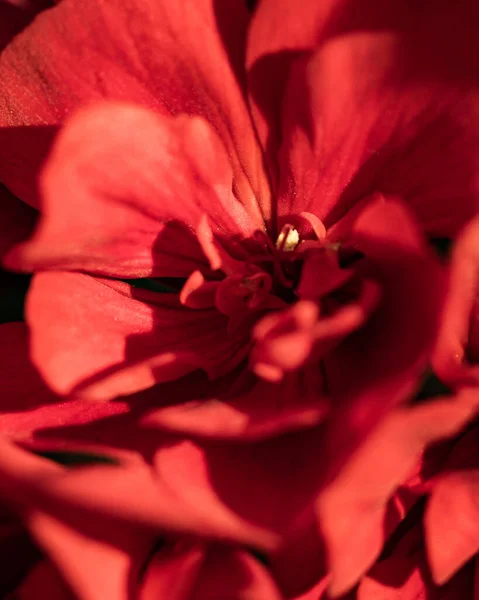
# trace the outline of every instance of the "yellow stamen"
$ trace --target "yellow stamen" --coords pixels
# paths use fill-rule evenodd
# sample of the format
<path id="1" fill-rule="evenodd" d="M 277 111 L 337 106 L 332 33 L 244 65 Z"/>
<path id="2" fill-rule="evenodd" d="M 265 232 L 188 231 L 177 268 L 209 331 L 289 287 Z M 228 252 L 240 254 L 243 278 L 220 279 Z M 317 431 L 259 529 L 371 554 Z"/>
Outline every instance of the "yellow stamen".
<path id="1" fill-rule="evenodd" d="M 290 225 L 285 225 L 282 229 L 277 239 L 276 244 L 276 248 L 283 251 L 287 252 L 291 252 L 295 250 L 299 243 L 299 233 L 295 228 Z"/>

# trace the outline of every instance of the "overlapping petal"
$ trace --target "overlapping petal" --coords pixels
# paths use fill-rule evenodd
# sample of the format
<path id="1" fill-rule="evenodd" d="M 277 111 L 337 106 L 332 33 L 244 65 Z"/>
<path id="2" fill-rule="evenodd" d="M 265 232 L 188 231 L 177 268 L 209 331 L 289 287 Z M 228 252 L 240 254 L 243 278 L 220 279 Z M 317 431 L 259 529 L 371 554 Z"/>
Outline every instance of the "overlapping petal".
<path id="1" fill-rule="evenodd" d="M 133 101 L 168 115 L 183 113 L 200 116 L 207 120 L 220 135 L 231 159 L 235 176 L 235 186 L 257 219 L 269 209 L 268 189 L 261 163 L 261 152 L 257 144 L 244 97 L 244 75 L 243 58 L 245 32 L 249 16 L 242 0 L 233 0 L 225 4 L 211 0 L 194 1 L 179 5 L 168 2 L 121 0 L 100 4 L 94 0 L 83 0 L 80 6 L 75 0 L 67 0 L 41 16 L 10 45 L 0 60 L 0 78 L 9 84 L 2 88 L 0 103 L 0 132 L 9 142 L 8 153 L 1 141 L 0 179 L 25 200 L 36 202 L 34 175 L 49 145 L 48 130 L 38 130 L 39 126 L 58 126 L 75 109 L 102 98 Z M 26 162 L 33 164 L 26 177 L 19 165 Z M 35 137 L 39 143 L 28 144 Z"/>
<path id="2" fill-rule="evenodd" d="M 249 38 L 249 55 L 251 91 L 265 148 L 278 153 L 278 215 L 282 216 L 303 210 L 311 211 L 331 225 L 363 196 L 374 190 L 399 195 L 413 207 L 428 233 L 435 235 L 453 235 L 477 210 L 479 186 L 477 163 L 478 135 L 478 41 L 474 33 L 479 17 L 476 7 L 466 0 L 451 5 L 443 1 L 436 3 L 433 12 L 420 3 L 415 7 L 400 1 L 388 3 L 387 8 L 371 1 L 362 2 L 360 11 L 348 0 L 338 2 L 310 3 L 262 2 L 256 12 Z M 443 39 L 449 39 L 452 45 L 446 49 Z"/>
<path id="3" fill-rule="evenodd" d="M 329 407 L 329 400 L 321 392 L 321 376 L 315 367 L 302 372 L 290 375 L 279 384 L 258 380 L 251 381 L 237 390 L 234 386 L 223 395 L 208 398 L 192 399 L 187 402 L 152 410 L 141 421 L 143 425 L 194 436 L 217 439 L 236 439 L 246 442 L 275 436 L 281 433 L 315 426 L 325 418 Z"/>
<path id="4" fill-rule="evenodd" d="M 325 445 L 327 456 L 325 460 L 334 475 L 341 466 L 341 462 L 367 437 L 370 431 L 392 407 L 407 400 L 416 389 L 426 368 L 435 340 L 444 300 L 446 280 L 444 271 L 426 247 L 414 218 L 404 204 L 379 198 L 372 201 L 354 223 L 351 240 L 354 246 L 365 254 L 372 273 L 381 285 L 381 298 L 378 308 L 358 334 L 350 336 L 326 358 L 326 376 L 329 392 L 334 399 Z"/>
<path id="5" fill-rule="evenodd" d="M 178 548 L 167 546 L 155 555 L 149 567 L 139 596 L 141 600 L 153 600 L 160 597 L 169 597 L 173 600 L 200 600 L 204 599 L 219 600 L 230 598 L 237 600 L 279 600 L 283 598 L 267 571 L 257 560 L 243 550 L 217 547 L 206 548 L 200 545 L 180 544 Z"/>
<path id="6" fill-rule="evenodd" d="M 41 222 L 32 242 L 14 252 L 6 261 L 11 267 L 29 270 L 42 268 L 77 269 L 118 277 L 187 276 L 206 261 L 193 232 L 203 216 L 207 215 L 214 230 L 224 235 L 245 237 L 254 230 L 254 221 L 232 192 L 232 171 L 228 157 L 217 135 L 204 119 L 185 117 L 162 117 L 148 110 L 126 104 L 106 103 L 77 115 L 61 134 L 42 176 L 43 205 Z"/>
<path id="7" fill-rule="evenodd" d="M 4 186 L 0 184 L 0 259 L 4 256 L 13 245 L 21 242 L 31 235 L 37 216 L 36 211 L 12 195 Z"/>
<path id="8" fill-rule="evenodd" d="M 33 20 L 38 13 L 54 5 L 53 0 L 30 0 L 26 1 L 18 0 L 1 0 L 0 5 L 0 50 L 4 48 L 13 38 L 17 34 Z"/>
<path id="9" fill-rule="evenodd" d="M 450 278 L 444 313 L 441 323 L 439 334 L 432 361 L 438 376 L 450 385 L 455 387 L 467 384 L 471 385 L 479 382 L 479 371 L 476 364 L 477 360 L 477 349 L 479 342 L 477 327 L 478 310 L 477 297 L 479 282 L 479 221 L 476 217 L 464 228 L 453 249 Z"/>
<path id="10" fill-rule="evenodd" d="M 334 596 L 346 592 L 372 564 L 378 556 L 385 541 L 403 515 L 387 515 L 388 503 L 396 490 L 406 479 L 415 466 L 425 448 L 438 440 L 458 433 L 478 410 L 477 395 L 473 390 L 453 399 L 439 399 L 415 407 L 398 409 L 385 418 L 348 462 L 335 480 L 320 493 L 317 506 L 321 527 L 327 543 L 331 576 L 330 589 Z"/>
<path id="11" fill-rule="evenodd" d="M 62 428 L 69 426 L 86 424 L 111 415 L 125 413 L 129 407 L 124 403 L 96 404 L 81 400 L 70 400 L 64 401 L 49 389 L 31 362 L 29 356 L 29 335 L 25 323 L 8 323 L 0 326 L 0 385 L 1 393 L 0 412 L 0 432 L 11 439 L 30 440 L 40 430 L 52 427 Z"/>
<path id="12" fill-rule="evenodd" d="M 227 318 L 214 310 L 195 311 L 182 306 L 175 294 L 160 294 L 134 288 L 125 283 L 74 273 L 41 273 L 35 277 L 30 290 L 27 311 L 32 330 L 32 358 L 52 388 L 63 394 L 72 392 L 92 398 L 105 399 L 128 394 L 150 387 L 158 382 L 173 380 L 202 367 L 213 378 L 226 374 L 243 360 L 248 350 L 247 332 L 239 332 L 235 338 L 226 334 Z"/>

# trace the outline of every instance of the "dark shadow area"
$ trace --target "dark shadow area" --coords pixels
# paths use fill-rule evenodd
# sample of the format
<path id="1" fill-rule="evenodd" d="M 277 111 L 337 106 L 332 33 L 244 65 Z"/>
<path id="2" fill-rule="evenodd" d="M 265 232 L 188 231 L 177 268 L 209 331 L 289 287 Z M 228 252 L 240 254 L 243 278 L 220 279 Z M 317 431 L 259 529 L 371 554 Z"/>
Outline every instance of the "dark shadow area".
<path id="1" fill-rule="evenodd" d="M 15 4 L 8 1 L 0 2 L 0 51 L 35 18 L 36 14 L 54 5 L 53 0 L 34 0 L 34 2 L 27 2 Z"/>
<path id="2" fill-rule="evenodd" d="M 10 127 L 0 127 L 0 181 L 19 198 L 33 206 L 39 206 L 38 175 L 43 164 L 48 155 L 59 127 L 51 125 L 39 126 Z"/>
<path id="3" fill-rule="evenodd" d="M 0 269 L 0 324 L 24 320 L 24 314 L 25 300 L 31 280 L 31 276 L 10 272 Z"/>

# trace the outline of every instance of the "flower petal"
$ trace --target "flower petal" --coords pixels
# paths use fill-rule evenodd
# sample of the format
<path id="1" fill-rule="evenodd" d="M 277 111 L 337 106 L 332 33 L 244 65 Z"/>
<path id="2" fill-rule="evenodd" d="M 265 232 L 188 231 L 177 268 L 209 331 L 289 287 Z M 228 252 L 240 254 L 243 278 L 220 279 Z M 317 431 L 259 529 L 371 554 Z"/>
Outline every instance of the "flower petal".
<path id="1" fill-rule="evenodd" d="M 148 569 L 140 596 L 140 600 L 153 600 L 158 598 L 167 597 L 173 600 L 222 600 L 226 598 L 237 600 L 281 600 L 282 597 L 265 568 L 251 556 L 244 551 L 218 547 L 204 548 L 200 546 L 183 547 L 179 543 L 179 548 L 166 548 L 155 555 Z"/>
<path id="2" fill-rule="evenodd" d="M 479 469 L 456 472 L 440 476 L 434 487 L 426 509 L 425 518 L 425 530 L 428 558 L 433 577 L 437 584 L 443 584 L 474 555 L 479 551 L 479 508 L 478 504 L 479 484 Z"/>
<path id="3" fill-rule="evenodd" d="M 34 455 L 2 439 L 0 443 L 2 453 L 0 457 L 0 489 L 5 500 L 24 516 L 32 515 L 32 527 L 38 511 L 84 535 L 119 545 L 132 535 L 142 538 L 153 534 L 156 539 L 161 533 L 202 536 L 207 539 L 228 540 L 255 547 L 269 549 L 277 545 L 279 538 L 265 528 L 257 527 L 234 513 L 203 483 L 203 490 L 194 484 L 179 491 L 170 473 L 157 473 L 139 457 L 131 453 L 110 451 L 112 456 L 119 455 L 119 465 L 83 467 L 79 469 L 66 470 L 50 461 Z M 191 481 L 196 479 L 195 474 L 191 473 Z M 189 467 L 184 464 L 183 474 Z M 46 533 L 45 544 L 50 536 Z M 193 488 L 197 494 L 191 495 Z"/>
<path id="4" fill-rule="evenodd" d="M 475 213 L 479 196 L 479 181 L 477 163 L 479 144 L 477 85 L 479 43 L 475 34 L 479 21 L 477 7 L 467 0 L 461 0 L 453 5 L 444 0 L 435 1 L 434 7 L 417 7 L 395 0 L 387 5 L 367 0 L 358 11 L 353 0 L 340 2 L 308 3 L 262 2 L 255 16 L 250 35 L 250 59 L 253 96 L 262 111 L 270 147 L 282 142 L 278 158 L 281 177 L 278 192 L 278 213 L 279 217 L 302 211 L 310 211 L 331 226 L 363 196 L 375 190 L 392 195 L 399 195 L 412 206 L 430 235 L 453 235 Z M 296 58 L 299 50 L 313 48 L 315 53 Z M 275 137 L 270 132 L 275 127 L 280 133 Z"/>
<path id="5" fill-rule="evenodd" d="M 475 392 L 470 392 L 452 400 L 448 399 L 435 400 L 416 407 L 398 409 L 383 420 L 341 470 L 337 478 L 319 494 L 317 506 L 321 527 L 328 549 L 331 576 L 330 591 L 334 596 L 340 595 L 352 587 L 378 556 L 390 531 L 385 530 L 387 504 L 395 491 L 413 469 L 421 454 L 429 444 L 457 433 L 478 410 L 471 402 L 470 396 L 475 397 Z"/>
<path id="6" fill-rule="evenodd" d="M 479 343 L 479 339 L 475 325 L 478 313 L 477 296 L 479 285 L 479 218 L 474 218 L 463 230 L 454 247 L 453 251 L 449 286 L 438 338 L 432 361 L 433 366 L 439 377 L 453 387 L 477 384 L 479 380 L 479 369 L 476 364 L 477 358 L 475 354 Z"/>
<path id="7" fill-rule="evenodd" d="M 0 388 L 2 392 L 0 407 L 0 433 L 12 438 L 25 440 L 32 437 L 35 432 L 50 427 L 64 428 L 68 426 L 85 424 L 115 414 L 127 412 L 128 406 L 123 403 L 95 404 L 84 400 L 71 400 L 63 402 L 44 384 L 29 358 L 29 339 L 27 327 L 24 323 L 9 323 L 0 326 L 0 362 L 2 366 L 0 373 Z"/>
<path id="8" fill-rule="evenodd" d="M 42 589 L 42 594 L 50 600 L 76 600 L 72 592 L 62 580 L 52 563 L 47 560 L 43 560 L 33 567 L 12 596 L 6 599 L 12 598 L 14 600 L 35 600 L 38 596 L 38 591 Z"/>
<path id="9" fill-rule="evenodd" d="M 369 432 L 392 407 L 407 400 L 416 390 L 428 364 L 437 332 L 446 286 L 446 273 L 425 246 L 413 217 L 403 204 L 389 200 L 383 201 L 379 198 L 364 209 L 355 224 L 350 243 L 363 253 L 375 280 L 381 285 L 382 290 L 380 305 L 358 333 L 348 337 L 325 361 L 327 385 L 332 399 L 329 425 L 325 440 L 325 450 L 332 477 L 341 469 L 341 463 L 367 436 Z"/>
<path id="10" fill-rule="evenodd" d="M 51 10 L 43 14 L 9 46 L 0 59 L 0 79 L 5 82 L 0 95 L 0 127 L 5 127 L 10 140 L 8 152 L 0 150 L 0 179 L 24 199 L 35 200 L 34 180 L 21 181 L 21 172 L 13 167 L 34 152 L 34 162 L 41 164 L 43 148 L 25 143 L 39 125 L 59 125 L 75 109 L 103 98 L 137 102 L 165 115 L 184 113 L 204 117 L 220 135 L 233 164 L 235 187 L 259 223 L 263 219 L 258 203 L 262 197 L 268 210 L 268 188 L 261 164 L 262 159 L 244 98 L 244 68 L 242 64 L 245 33 L 249 17 L 244 2 L 236 0 L 224 4 L 208 0 L 191 1 L 184 5 L 162 1 L 115 0 L 101 5 L 95 0 L 84 0 L 80 11 L 76 0 L 65 0 Z"/>
<path id="11" fill-rule="evenodd" d="M 176 118 L 162 117 L 148 110 L 128 104 L 106 103 L 82 112 L 72 119 L 60 136 L 42 177 L 43 204 L 42 209 L 43 218 L 32 242 L 14 251 L 7 260 L 9 267 L 29 270 L 45 268 L 86 270 L 114 277 L 187 276 L 206 261 L 192 232 L 206 213 L 216 232 L 244 237 L 254 230 L 253 224 L 245 210 L 231 192 L 232 174 L 229 160 L 218 137 L 204 120 L 185 116 Z"/>
<path id="12" fill-rule="evenodd" d="M 279 385 L 259 380 L 254 382 L 244 391 L 237 392 L 233 389 L 222 396 L 207 399 L 191 400 L 186 403 L 156 409 L 140 420 L 143 425 L 200 437 L 220 439 L 237 439 L 241 441 L 248 441 L 275 436 L 284 432 L 311 427 L 318 424 L 328 412 L 328 400 L 317 391 L 321 388 L 316 368 L 300 374 L 295 373 L 288 376 Z"/>
<path id="13" fill-rule="evenodd" d="M 227 373 L 241 362 L 248 350 L 247 339 L 240 332 L 235 339 L 227 335 L 227 319 L 215 310 L 203 310 L 200 319 L 196 310 L 181 306 L 175 294 L 161 294 L 133 288 L 124 283 L 72 273 L 42 273 L 35 276 L 30 291 L 27 310 L 32 333 L 32 359 L 53 389 L 63 394 L 74 391 L 76 395 L 99 399 L 106 399 L 135 392 L 150 387 L 155 383 L 175 379 L 198 368 L 204 368 L 211 378 L 215 378 Z"/>
<path id="14" fill-rule="evenodd" d="M 100 540 L 96 539 L 80 530 L 67 525 L 53 516 L 33 509 L 26 517 L 27 525 L 39 544 L 54 562 L 78 598 L 82 600 L 103 600 L 107 598 L 118 600 L 128 600 L 130 596 L 128 582 L 137 575 L 154 541 L 154 532 L 148 535 L 138 536 L 131 535 L 126 537 L 125 532 L 109 532 L 109 537 L 123 539 L 123 546 L 112 544 L 110 539 L 104 540 L 101 525 L 97 525 Z"/>
<path id="15" fill-rule="evenodd" d="M 49 0 L 29 0 L 25 2 L 21 0 L 0 0 L 0 51 L 12 40 L 12 38 L 16 35 L 33 19 L 37 13 L 53 5 L 53 2 Z"/>
<path id="16" fill-rule="evenodd" d="M 211 598 L 211 600 L 222 600 L 228 596 L 237 600 L 282 600 L 283 597 L 267 570 L 258 560 L 243 550 L 230 550 L 225 552 L 221 547 L 210 549 L 203 564 L 191 600 L 201 600 L 205 598 Z"/>
<path id="17" fill-rule="evenodd" d="M 168 446 L 160 447 L 155 456 L 156 470 L 181 497 L 187 493 L 199 500 L 213 496 L 220 499 L 237 516 L 266 530 L 284 534 L 308 502 L 313 498 L 318 475 L 322 468 L 320 456 L 315 454 L 321 429 L 317 427 L 305 431 L 283 434 L 272 439 L 256 441 L 248 444 L 219 444 L 214 441 L 197 443 L 187 440 L 181 440 Z M 311 460 L 312 456 L 318 456 L 317 460 Z"/>
<path id="18" fill-rule="evenodd" d="M 27 205 L 12 195 L 4 186 L 0 184 L 0 260 L 14 244 L 24 241 L 32 232 L 37 216 L 36 212 Z"/>

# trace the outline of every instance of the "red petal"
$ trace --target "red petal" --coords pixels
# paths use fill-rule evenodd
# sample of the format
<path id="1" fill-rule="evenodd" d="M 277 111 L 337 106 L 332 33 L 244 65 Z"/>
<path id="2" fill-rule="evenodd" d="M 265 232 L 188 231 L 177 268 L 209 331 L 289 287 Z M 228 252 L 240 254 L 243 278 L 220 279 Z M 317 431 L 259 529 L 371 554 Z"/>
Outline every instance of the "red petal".
<path id="1" fill-rule="evenodd" d="M 29 359 L 28 332 L 25 323 L 8 323 L 0 326 L 0 362 L 2 366 L 0 373 L 0 388 L 2 392 L 2 399 L 0 405 L 0 433 L 20 439 L 30 438 L 34 432 L 51 427 L 63 428 L 67 426 L 85 424 L 110 415 L 126 412 L 127 408 L 126 404 L 119 403 L 99 404 L 78 400 L 63 402 L 49 389 L 41 379 Z"/>
<path id="2" fill-rule="evenodd" d="M 54 3 L 49 0 L 27 0 L 26 2 L 22 0 L 0 0 L 0 50 L 2 50 L 12 39 L 18 33 L 34 18 L 37 13 L 47 8 Z"/>
<path id="3" fill-rule="evenodd" d="M 158 382 L 173 380 L 198 368 L 204 368 L 213 379 L 231 371 L 243 359 L 248 347 L 242 336 L 231 338 L 227 336 L 225 317 L 214 310 L 198 312 L 180 305 L 176 295 L 155 293 L 133 288 L 124 283 L 77 274 L 61 273 L 43 273 L 35 276 L 30 290 L 27 313 L 32 332 L 32 358 L 50 385 L 61 393 L 75 392 L 95 399 L 105 399 L 147 388 Z M 53 322 L 48 315 L 55 315 Z"/>
<path id="4" fill-rule="evenodd" d="M 0 184 L 0 260 L 14 244 L 24 241 L 32 233 L 36 218 L 36 212 L 27 205 L 13 196 L 4 186 Z"/>
<path id="5" fill-rule="evenodd" d="M 196 227 L 206 212 L 215 231 L 229 235 L 246 236 L 254 230 L 253 222 L 231 191 L 232 175 L 230 163 L 220 141 L 207 123 L 201 119 L 161 117 L 148 110 L 124 104 L 110 103 L 83 111 L 71 120 L 59 138 L 42 178 L 43 200 L 43 218 L 32 242 L 10 255 L 8 263 L 11 267 L 24 269 L 51 268 L 80 269 L 116 277 L 187 276 L 206 261 L 190 230 Z M 174 224 L 166 225 L 171 221 L 184 223 L 184 229 Z M 175 238 L 171 233 L 171 227 L 175 227 Z"/>
<path id="6" fill-rule="evenodd" d="M 207 598 L 213 600 L 222 600 L 229 598 L 236 600 L 282 600 L 282 596 L 266 568 L 256 559 L 245 551 L 237 550 L 225 551 L 220 547 L 210 549 L 199 575 L 191 600 L 203 600 Z"/>
<path id="7" fill-rule="evenodd" d="M 412 408 L 397 409 L 379 425 L 345 465 L 335 480 L 321 492 L 318 501 L 319 520 L 328 547 L 331 576 L 330 590 L 335 596 L 348 590 L 371 565 L 379 554 L 388 532 L 384 528 L 387 504 L 394 492 L 413 469 L 424 449 L 433 442 L 456 433 L 475 413 L 468 394 L 453 400 L 437 400 Z"/>
<path id="8" fill-rule="evenodd" d="M 161 598 L 169 598 L 173 600 L 190 600 L 192 591 L 205 557 L 204 547 L 198 544 L 190 547 L 187 543 L 179 542 L 174 548 L 167 547 L 156 552 L 148 566 L 141 588 L 138 595 L 139 600 L 157 600 Z"/>
<path id="9" fill-rule="evenodd" d="M 281 600 L 281 596 L 270 576 L 257 560 L 243 551 L 212 547 L 208 550 L 200 546 L 184 547 L 180 543 L 177 548 L 166 548 L 155 555 L 146 575 L 145 582 L 141 590 L 140 600 L 154 600 L 167 597 L 173 600 L 223 600 L 227 598 L 233 600 Z"/>
<path id="10" fill-rule="evenodd" d="M 411 204 L 430 233 L 445 235 L 455 233 L 476 210 L 479 187 L 477 160 L 479 141 L 477 122 L 477 98 L 466 91 L 474 89 L 478 65 L 479 45 L 475 33 L 479 20 L 478 8 L 468 0 L 462 0 L 452 5 L 445 0 L 423 8 L 396 0 L 385 5 L 374 0 L 363 2 L 359 11 L 353 0 L 340 2 L 262 2 L 255 15 L 250 35 L 249 64 L 256 60 L 251 69 L 252 95 L 261 114 L 258 120 L 268 148 L 281 146 L 279 157 L 281 180 L 279 186 L 278 215 L 286 215 L 304 210 L 312 212 L 331 225 L 363 196 L 375 190 L 398 195 Z M 317 48 L 312 58 L 294 59 L 300 49 Z M 446 38 L 451 44 L 451 49 L 443 43 Z"/>
<path id="11" fill-rule="evenodd" d="M 439 584 L 443 584 L 479 550 L 479 508 L 478 504 L 479 490 L 479 469 L 448 474 L 441 476 L 438 483 L 434 487 L 426 509 L 425 518 L 425 529 L 427 549 L 429 562 L 434 579 Z"/>
<path id="12" fill-rule="evenodd" d="M 169 473 L 155 472 L 136 455 L 112 451 L 113 456 L 117 455 L 120 461 L 118 466 L 85 467 L 68 471 L 51 462 L 29 453 L 1 439 L 0 474 L 0 488 L 5 499 L 23 513 L 36 515 L 38 510 L 62 521 L 66 527 L 74 529 L 83 535 L 101 539 L 116 544 L 132 535 L 142 537 L 153 534 L 156 538 L 162 532 L 173 534 L 193 535 L 232 541 L 250 546 L 269 549 L 277 545 L 278 538 L 265 528 L 257 527 L 234 513 L 210 490 L 204 481 L 201 487 L 195 484 L 196 474 L 190 473 L 190 483 L 182 490 L 177 489 L 175 478 Z M 48 543 L 48 533 L 43 543 Z M 184 464 L 183 473 L 189 468 Z"/>
<path id="13" fill-rule="evenodd" d="M 321 389 L 321 382 L 318 383 L 317 368 L 301 374 L 295 373 L 288 376 L 279 385 L 257 380 L 246 391 L 225 393 L 224 396 L 196 400 L 155 410 L 142 419 L 142 424 L 196 436 L 221 439 L 238 439 L 242 441 L 248 441 L 275 436 L 283 432 L 306 428 L 316 425 L 325 417 L 328 409 L 328 400 L 320 395 L 317 389 Z"/>
<path id="14" fill-rule="evenodd" d="M 198 0 L 185 7 L 165 1 L 115 0 L 101 6 L 94 0 L 83 1 L 81 12 L 75 0 L 66 0 L 42 15 L 4 52 L 0 61 L 0 79 L 9 85 L 3 86 L 0 98 L 0 125 L 12 127 L 8 152 L 0 150 L 0 178 L 19 194 L 20 190 L 32 198 L 34 184 L 32 180 L 21 181 L 21 174 L 15 166 L 31 153 L 36 153 L 35 160 L 38 164 L 44 156 L 38 156 L 39 147 L 24 143 L 35 131 L 31 126 L 60 124 L 74 109 L 103 98 L 137 102 L 168 115 L 183 113 L 205 117 L 220 135 L 231 158 L 235 177 L 235 186 L 257 221 L 261 221 L 261 214 L 256 197 L 264 196 L 261 201 L 268 211 L 268 187 L 261 165 L 261 156 L 244 98 L 244 68 L 242 64 L 245 32 L 248 21 L 248 13 L 243 0 L 232 0 L 226 5 L 208 0 Z M 28 126 L 27 132 L 19 129 Z"/>
<path id="15" fill-rule="evenodd" d="M 125 536 L 126 531 L 109 532 L 111 537 L 122 539 L 123 544 L 113 545 L 110 539 L 105 540 L 101 525 L 97 526 L 99 537 L 98 540 L 79 529 L 75 529 L 58 520 L 52 516 L 39 511 L 33 510 L 27 517 L 27 524 L 39 544 L 54 562 L 78 598 L 85 600 L 104 600 L 108 598 L 119 600 L 128 600 L 132 597 L 129 590 L 131 578 L 135 579 L 155 539 L 151 531 L 149 535 Z"/>
<path id="16" fill-rule="evenodd" d="M 326 379 L 333 398 L 330 427 L 327 433 L 326 445 L 331 473 L 337 473 L 341 462 L 356 445 L 364 440 L 371 428 L 394 406 L 406 400 L 416 389 L 429 361 L 438 326 L 444 296 L 445 274 L 437 261 L 429 253 L 410 214 L 402 204 L 390 201 L 376 201 L 367 207 L 356 222 L 351 243 L 366 255 L 365 261 L 382 288 L 381 303 L 370 319 L 356 335 L 349 336 L 326 360 Z"/>
<path id="17" fill-rule="evenodd" d="M 318 451 L 320 427 L 305 431 L 285 434 L 272 439 L 246 444 L 223 444 L 202 442 L 201 446 L 190 441 L 182 441 L 160 449 L 155 458 L 156 470 L 164 476 L 171 488 L 181 495 L 188 494 L 199 499 L 210 494 L 222 500 L 234 513 L 249 522 L 272 531 L 284 533 L 312 499 L 316 487 L 318 475 L 323 466 Z"/>
<path id="18" fill-rule="evenodd" d="M 454 386 L 466 384 L 476 384 L 479 380 L 479 368 L 468 361 L 470 353 L 473 360 L 475 351 L 479 342 L 479 337 L 473 326 L 478 313 L 477 296 L 479 285 L 479 246 L 478 242 L 479 228 L 479 219 L 476 218 L 469 223 L 460 236 L 454 248 L 450 278 L 447 297 L 436 347 L 433 358 L 433 365 L 440 378 Z"/>
<path id="19" fill-rule="evenodd" d="M 31 570 L 26 578 L 12 596 L 8 596 L 5 600 L 37 600 L 40 589 L 44 598 L 51 600 L 75 600 L 73 594 L 61 579 L 58 573 L 50 562 L 44 560 L 37 565 Z"/>

